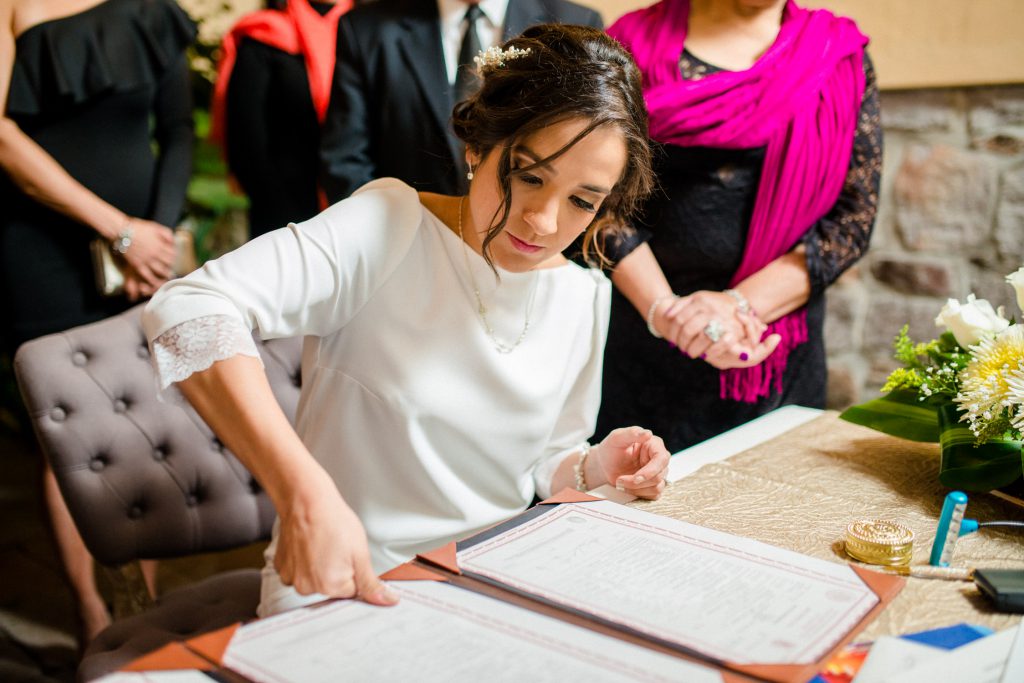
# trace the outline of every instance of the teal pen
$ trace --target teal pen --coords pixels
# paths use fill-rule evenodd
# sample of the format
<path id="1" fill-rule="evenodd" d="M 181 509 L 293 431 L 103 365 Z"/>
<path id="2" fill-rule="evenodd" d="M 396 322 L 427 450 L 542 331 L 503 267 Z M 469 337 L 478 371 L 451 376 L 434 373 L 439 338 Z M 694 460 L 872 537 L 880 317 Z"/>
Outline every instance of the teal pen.
<path id="1" fill-rule="evenodd" d="M 930 564 L 934 566 L 943 567 L 949 566 L 957 539 L 960 534 L 967 503 L 967 496 L 961 491 L 951 491 L 945 498 L 930 556 Z M 977 530 L 976 526 L 969 531 Z M 964 533 L 970 533 L 966 529 Z"/>

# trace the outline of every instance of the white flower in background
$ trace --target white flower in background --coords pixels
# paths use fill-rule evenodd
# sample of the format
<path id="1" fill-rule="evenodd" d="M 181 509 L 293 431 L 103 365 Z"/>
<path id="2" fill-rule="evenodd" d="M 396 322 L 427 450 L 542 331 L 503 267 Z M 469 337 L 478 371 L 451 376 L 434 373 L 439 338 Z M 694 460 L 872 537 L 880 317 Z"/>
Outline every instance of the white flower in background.
<path id="1" fill-rule="evenodd" d="M 985 338 L 990 338 L 1006 329 L 1011 324 L 1003 316 L 1003 307 L 995 310 L 987 300 L 977 299 L 971 293 L 964 304 L 954 299 L 949 299 L 935 320 L 937 326 L 944 327 L 953 334 L 957 342 L 965 349 L 978 343 Z"/>
<path id="2" fill-rule="evenodd" d="M 177 0 L 183 9 L 199 24 L 199 30 L 198 43 L 214 46 L 219 44 L 224 34 L 241 16 L 262 8 L 263 4 L 260 0 Z"/>
<path id="3" fill-rule="evenodd" d="M 1021 268 L 1007 276 L 1006 280 L 1014 289 L 1018 306 L 1021 311 L 1024 312 L 1024 267 Z"/>
<path id="4" fill-rule="evenodd" d="M 962 388 L 955 401 L 966 414 L 960 420 L 969 422 L 973 433 L 977 435 L 991 419 L 1007 408 L 1012 425 L 1018 429 L 1024 426 L 1024 325 L 1014 325 L 997 336 L 983 338 L 973 350 L 973 357 L 961 374 Z"/>

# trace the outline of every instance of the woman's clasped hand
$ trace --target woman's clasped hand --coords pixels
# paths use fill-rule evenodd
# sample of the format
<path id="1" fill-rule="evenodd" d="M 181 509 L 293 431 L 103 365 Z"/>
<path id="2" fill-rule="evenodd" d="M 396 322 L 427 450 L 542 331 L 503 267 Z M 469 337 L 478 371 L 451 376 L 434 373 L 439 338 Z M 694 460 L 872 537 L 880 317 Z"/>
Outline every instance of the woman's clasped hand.
<path id="1" fill-rule="evenodd" d="M 777 333 L 762 338 L 768 326 L 752 311 L 743 311 L 736 298 L 726 293 L 702 290 L 683 297 L 667 297 L 658 301 L 652 316 L 652 326 L 663 338 L 691 358 L 699 358 L 719 369 L 756 366 L 773 353 L 782 338 Z"/>
<path id="2" fill-rule="evenodd" d="M 129 268 L 125 270 L 125 294 L 131 302 L 150 296 L 162 285 L 172 277 L 176 251 L 173 232 L 163 225 L 150 220 L 135 218 L 127 222 L 131 231 L 130 244 L 122 254 Z"/>

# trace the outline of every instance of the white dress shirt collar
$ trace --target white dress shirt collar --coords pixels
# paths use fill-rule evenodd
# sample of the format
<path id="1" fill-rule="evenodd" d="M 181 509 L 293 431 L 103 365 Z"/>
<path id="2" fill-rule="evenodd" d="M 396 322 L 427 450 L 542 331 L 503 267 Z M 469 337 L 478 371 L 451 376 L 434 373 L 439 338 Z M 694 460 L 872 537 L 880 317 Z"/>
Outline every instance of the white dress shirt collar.
<path id="1" fill-rule="evenodd" d="M 463 0 L 437 0 L 443 49 L 449 83 L 454 83 L 457 67 L 457 60 L 464 33 L 463 21 L 469 4 Z M 484 15 L 477 25 L 478 37 L 485 48 L 500 43 L 509 0 L 480 0 L 479 5 Z"/>

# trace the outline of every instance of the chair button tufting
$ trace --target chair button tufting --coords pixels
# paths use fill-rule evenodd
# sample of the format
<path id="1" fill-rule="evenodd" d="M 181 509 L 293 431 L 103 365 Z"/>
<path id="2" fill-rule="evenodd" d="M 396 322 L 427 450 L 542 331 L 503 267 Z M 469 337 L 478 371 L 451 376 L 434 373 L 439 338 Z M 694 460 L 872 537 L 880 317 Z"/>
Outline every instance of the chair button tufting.
<path id="1" fill-rule="evenodd" d="M 58 406 L 53 408 L 50 412 L 50 416 L 53 421 L 60 422 L 66 418 L 67 414 L 64 408 Z"/>
<path id="2" fill-rule="evenodd" d="M 148 359 L 150 355 L 148 347 L 144 344 L 137 349 L 137 354 L 140 359 Z"/>
<path id="3" fill-rule="evenodd" d="M 155 460 L 159 461 L 163 461 L 166 457 L 166 450 L 162 447 L 155 447 L 153 451 L 153 456 Z"/>
<path id="4" fill-rule="evenodd" d="M 120 414 L 126 412 L 127 408 L 127 403 L 122 399 L 118 399 L 114 401 L 113 408 L 114 412 Z"/>
<path id="5" fill-rule="evenodd" d="M 189 494 L 186 499 L 186 503 L 188 507 L 195 507 L 198 503 L 198 497 L 194 494 Z"/>
<path id="6" fill-rule="evenodd" d="M 106 464 L 105 460 L 103 456 L 95 456 L 90 460 L 89 464 L 89 468 L 94 472 L 98 472 L 104 469 Z"/>
<path id="7" fill-rule="evenodd" d="M 129 518 L 134 519 L 138 519 L 142 516 L 143 512 L 140 506 L 136 505 L 131 508 L 128 512 Z"/>
<path id="8" fill-rule="evenodd" d="M 79 351 L 72 354 L 72 364 L 78 367 L 82 367 L 86 365 L 88 358 L 86 354 L 81 351 Z"/>

